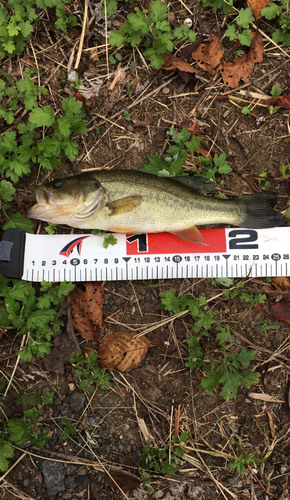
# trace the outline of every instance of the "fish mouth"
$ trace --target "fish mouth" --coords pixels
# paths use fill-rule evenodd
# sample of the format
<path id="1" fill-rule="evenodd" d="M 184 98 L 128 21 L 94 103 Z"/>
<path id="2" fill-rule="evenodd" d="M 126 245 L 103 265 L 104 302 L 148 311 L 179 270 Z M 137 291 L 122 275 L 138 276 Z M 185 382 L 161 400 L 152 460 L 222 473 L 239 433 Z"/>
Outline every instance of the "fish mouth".
<path id="1" fill-rule="evenodd" d="M 32 219 L 36 219 L 57 224 L 64 224 L 79 228 L 86 227 L 90 218 L 96 215 L 103 207 L 107 201 L 107 197 L 104 191 L 93 193 L 85 200 L 78 196 L 70 198 L 66 200 L 57 200 L 50 191 L 43 186 L 40 186 L 36 191 L 36 199 L 37 203 L 28 210 L 27 217 Z"/>
<path id="2" fill-rule="evenodd" d="M 36 189 L 36 199 L 37 203 L 30 208 L 27 213 L 27 217 L 33 219 L 37 219 L 53 223 L 65 223 L 63 218 L 69 216 L 69 209 L 72 205 L 72 203 L 64 203 L 58 202 L 54 198 L 53 194 L 43 186 L 41 186 Z"/>

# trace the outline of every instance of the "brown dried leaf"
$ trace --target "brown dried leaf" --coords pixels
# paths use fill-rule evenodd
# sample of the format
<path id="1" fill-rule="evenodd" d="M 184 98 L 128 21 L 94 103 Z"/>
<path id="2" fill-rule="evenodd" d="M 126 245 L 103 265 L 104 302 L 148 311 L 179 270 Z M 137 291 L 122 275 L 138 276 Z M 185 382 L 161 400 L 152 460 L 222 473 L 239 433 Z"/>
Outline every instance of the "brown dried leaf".
<path id="1" fill-rule="evenodd" d="M 189 64 L 177 57 L 171 54 L 163 54 L 162 56 L 164 60 L 164 64 L 161 69 L 171 71 L 175 69 L 189 73 L 195 73 L 198 71 Z"/>
<path id="2" fill-rule="evenodd" d="M 272 98 L 266 99 L 260 99 L 259 102 L 260 104 L 273 105 L 288 109 L 290 108 L 290 94 L 289 94 L 285 96 L 277 96 Z"/>
<path id="3" fill-rule="evenodd" d="M 290 323 L 290 303 L 282 302 L 278 302 L 280 303 L 277 303 L 273 306 L 272 307 L 270 311 L 271 316 L 275 318 L 276 319 Z"/>
<path id="4" fill-rule="evenodd" d="M 224 82 L 227 83 L 230 88 L 237 88 L 239 85 L 240 79 L 243 78 L 244 82 L 248 84 L 248 77 L 252 74 L 253 70 L 255 64 L 263 61 L 264 43 L 263 45 L 262 35 L 258 31 L 253 38 L 249 53 L 245 56 L 241 58 L 236 59 L 234 63 L 224 63 L 220 68 L 221 74 Z"/>
<path id="5" fill-rule="evenodd" d="M 257 20 L 260 18 L 262 9 L 266 7 L 271 0 L 246 0 L 247 7 L 252 8 L 253 14 L 256 20 Z"/>
<path id="6" fill-rule="evenodd" d="M 206 149 L 202 148 L 197 148 L 195 152 L 197 152 L 195 153 L 204 157 L 204 158 L 208 158 L 212 161 L 213 161 L 213 157 L 212 156 Z"/>
<path id="7" fill-rule="evenodd" d="M 94 48 L 90 53 L 90 59 L 97 62 L 98 60 L 99 62 L 99 59 L 98 52 L 96 48 Z"/>
<path id="8" fill-rule="evenodd" d="M 290 281 L 288 277 L 275 277 L 271 278 L 272 285 L 274 285 L 276 289 L 289 290 L 290 288 Z"/>
<path id="9" fill-rule="evenodd" d="M 100 366 L 109 370 L 115 370 L 124 373 L 126 373 L 138 367 L 146 355 L 148 350 L 152 345 L 148 339 L 144 336 L 138 337 L 134 337 L 137 333 L 125 331 L 122 331 L 106 337 L 100 346 L 98 354 L 98 358 Z"/>
<path id="10" fill-rule="evenodd" d="M 217 66 L 219 65 L 224 53 L 224 49 L 219 39 L 216 35 L 212 34 L 209 39 L 209 43 L 205 43 L 200 45 L 192 52 L 192 56 L 196 61 L 199 66 L 213 76 L 217 71 Z"/>
<path id="11" fill-rule="evenodd" d="M 200 45 L 204 38 L 205 37 L 197 37 L 195 41 L 184 47 L 178 52 L 178 56 L 181 57 L 186 57 L 190 56 L 195 49 Z"/>
<path id="12" fill-rule="evenodd" d="M 258 400 L 264 401 L 266 402 L 283 403 L 283 401 L 277 398 L 266 393 L 248 393 L 248 396 L 253 399 Z"/>
<path id="13" fill-rule="evenodd" d="M 83 339 L 99 341 L 99 334 L 102 334 L 104 330 L 103 317 L 103 294 L 104 296 L 103 286 L 98 284 L 91 282 L 76 286 L 69 296 L 69 302 L 71 306 L 71 313 L 75 330 L 80 334 Z"/>
<path id="14" fill-rule="evenodd" d="M 132 493 L 134 489 L 138 488 L 140 486 L 141 480 L 137 477 L 124 471 L 120 470 L 121 471 L 111 471 L 110 474 L 109 481 L 110 485 L 114 488 L 117 488 L 117 484 L 119 486 L 124 493 L 128 492 Z"/>

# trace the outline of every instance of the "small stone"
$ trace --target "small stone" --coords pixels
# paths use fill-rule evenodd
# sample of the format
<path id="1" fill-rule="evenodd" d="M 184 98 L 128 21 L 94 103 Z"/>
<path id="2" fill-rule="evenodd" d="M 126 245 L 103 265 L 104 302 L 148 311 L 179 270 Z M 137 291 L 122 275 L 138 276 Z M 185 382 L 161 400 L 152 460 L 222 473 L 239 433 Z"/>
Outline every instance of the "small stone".
<path id="1" fill-rule="evenodd" d="M 27 477 L 26 479 L 24 479 L 23 483 L 24 487 L 28 487 L 30 485 L 30 481 Z"/>
<path id="2" fill-rule="evenodd" d="M 75 484 L 79 485 L 84 484 L 88 484 L 90 481 L 89 477 L 86 475 L 80 475 L 75 478 Z"/>
<path id="3" fill-rule="evenodd" d="M 72 499 L 72 495 L 71 493 L 67 491 L 67 492 L 64 493 L 61 498 L 64 500 L 70 500 Z"/>
<path id="4" fill-rule="evenodd" d="M 162 92 L 163 95 L 168 95 L 170 93 L 170 89 L 168 87 L 164 87 L 161 92 Z"/>
<path id="5" fill-rule="evenodd" d="M 185 19 L 184 23 L 187 27 L 188 25 L 188 28 L 191 28 L 193 23 L 192 20 L 193 19 L 188 18 L 186 19 Z"/>
<path id="6" fill-rule="evenodd" d="M 42 464 L 42 471 L 47 492 L 47 496 L 51 496 L 55 494 L 65 490 L 65 484 L 64 480 L 65 476 L 65 469 L 62 463 L 58 462 L 50 461 L 44 461 Z"/>
<path id="7" fill-rule="evenodd" d="M 285 464 L 281 463 L 280 465 L 279 463 L 278 469 L 279 467 L 279 471 L 282 475 L 283 474 L 287 471 L 287 466 Z"/>
<path id="8" fill-rule="evenodd" d="M 67 78 L 69 82 L 70 82 L 74 83 L 78 77 L 78 73 L 75 70 L 71 70 L 69 73 Z"/>
<path id="9" fill-rule="evenodd" d="M 85 403 L 85 394 L 75 391 L 70 396 L 69 401 L 70 405 L 74 412 L 79 413 L 82 411 L 83 411 Z"/>
<path id="10" fill-rule="evenodd" d="M 70 475 L 76 472 L 78 468 L 78 466 L 72 464 L 68 464 L 66 467 L 66 474 L 69 475 Z"/>
<path id="11" fill-rule="evenodd" d="M 73 489 L 75 486 L 75 478 L 74 476 L 70 476 L 65 479 L 65 485 L 66 489 Z"/>
<path id="12" fill-rule="evenodd" d="M 98 425 L 98 421 L 93 417 L 87 417 L 88 418 L 86 420 L 87 424 L 95 426 Z"/>

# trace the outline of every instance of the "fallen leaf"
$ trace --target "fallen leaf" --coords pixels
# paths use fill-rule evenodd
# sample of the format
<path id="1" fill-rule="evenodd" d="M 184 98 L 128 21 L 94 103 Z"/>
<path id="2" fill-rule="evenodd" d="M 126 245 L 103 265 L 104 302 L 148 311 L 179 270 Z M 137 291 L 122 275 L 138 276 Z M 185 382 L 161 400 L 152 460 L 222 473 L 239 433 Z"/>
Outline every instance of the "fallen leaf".
<path id="1" fill-rule="evenodd" d="M 152 435 L 151 435 L 145 422 L 144 419 L 137 416 L 137 421 L 139 428 L 140 431 L 143 436 L 145 443 L 152 442 L 154 442 L 154 439 Z"/>
<path id="2" fill-rule="evenodd" d="M 213 157 L 212 156 L 206 149 L 202 148 L 197 148 L 195 152 L 195 153 L 204 157 L 204 158 L 208 158 L 212 161 L 213 161 Z"/>
<path id="3" fill-rule="evenodd" d="M 197 91 L 198 83 L 197 79 L 195 74 L 183 71 L 179 71 L 179 74 L 182 79 L 190 91 L 195 92 Z"/>
<path id="4" fill-rule="evenodd" d="M 75 100 L 83 102 L 82 103 L 83 110 L 84 109 L 89 109 L 89 106 L 87 106 L 86 98 L 81 93 L 77 92 L 73 94 L 73 98 L 74 96 Z"/>
<path id="5" fill-rule="evenodd" d="M 266 7 L 271 0 L 246 0 L 247 7 L 252 8 L 253 14 L 256 20 L 257 20 L 260 18 L 262 9 Z"/>
<path id="6" fill-rule="evenodd" d="M 117 488 L 117 484 L 121 490 L 125 493 L 128 492 L 132 493 L 133 491 L 134 490 L 140 486 L 141 481 L 137 476 L 131 475 L 128 473 L 124 471 L 120 470 L 121 471 L 111 471 L 110 473 L 109 482 L 113 488 Z"/>
<path id="7" fill-rule="evenodd" d="M 224 53 L 224 48 L 221 43 L 219 38 L 212 33 L 208 43 L 201 44 L 192 52 L 192 56 L 196 61 L 199 67 L 203 69 L 213 76 L 217 71 L 217 66 L 219 65 Z"/>
<path id="8" fill-rule="evenodd" d="M 148 350 L 152 345 L 150 341 L 145 336 L 135 337 L 136 333 L 135 332 L 121 331 L 109 336 L 107 336 L 100 346 L 98 354 L 98 358 L 100 366 L 109 370 L 115 370 L 124 373 L 126 373 L 138 367 L 146 355 Z"/>
<path id="9" fill-rule="evenodd" d="M 99 61 L 99 58 L 98 53 L 96 48 L 94 48 L 90 53 L 90 59 L 94 61 Z"/>
<path id="10" fill-rule="evenodd" d="M 86 83 L 85 85 L 81 85 L 79 89 L 82 95 L 87 99 L 98 97 L 100 89 L 103 84 L 103 82 L 101 79 L 97 78 L 94 80 L 86 78 Z"/>
<path id="11" fill-rule="evenodd" d="M 266 99 L 260 99 L 258 103 L 260 104 L 273 105 L 288 109 L 290 108 L 290 94 L 289 94 L 285 96 L 277 96 L 272 98 Z"/>
<path id="12" fill-rule="evenodd" d="M 205 37 L 200 37 L 196 38 L 195 42 L 193 42 L 186 46 L 178 52 L 178 56 L 181 57 L 186 57 L 190 56 L 195 49 L 200 45 L 204 38 Z"/>
<path id="13" fill-rule="evenodd" d="M 267 402 L 283 403 L 284 401 L 277 398 L 268 394 L 254 393 L 249 393 L 248 395 L 250 398 Z"/>
<path id="14" fill-rule="evenodd" d="M 241 58 L 237 58 L 234 63 L 224 63 L 220 68 L 221 73 L 223 81 L 228 84 L 229 88 L 238 88 L 241 77 L 245 83 L 248 83 L 248 77 L 252 74 L 253 70 L 255 64 L 263 61 L 264 43 L 263 45 L 262 35 L 257 31 L 253 38 L 251 46 L 248 54 Z"/>
<path id="15" fill-rule="evenodd" d="M 72 352 L 76 352 L 80 353 L 80 349 L 75 333 L 72 321 L 71 312 L 70 307 L 68 307 L 68 318 L 67 325 L 66 329 L 63 329 L 62 332 L 54 337 L 53 346 L 50 354 L 46 355 L 45 360 L 45 364 L 46 370 L 56 374 L 64 375 L 65 371 L 65 364 L 70 360 Z"/>
<path id="16" fill-rule="evenodd" d="M 271 280 L 272 283 L 276 288 L 284 290 L 289 290 L 290 286 L 290 281 L 288 277 L 272 277 Z"/>
<path id="17" fill-rule="evenodd" d="M 270 311 L 270 315 L 276 319 L 290 323 L 290 303 L 282 302 L 278 302 L 280 303 L 277 303 L 273 306 L 272 307 Z"/>
<path id="18" fill-rule="evenodd" d="M 162 56 L 164 60 L 164 63 L 161 69 L 164 70 L 173 71 L 171 70 L 177 69 L 180 71 L 190 73 L 195 73 L 198 71 L 197 70 L 187 63 L 178 57 L 175 56 L 171 54 L 163 54 Z"/>
<path id="19" fill-rule="evenodd" d="M 72 292 L 70 293 L 69 300 L 74 328 L 80 334 L 83 339 L 99 341 L 99 334 L 102 334 L 104 330 L 103 317 L 103 294 L 104 296 L 103 286 L 92 282 L 93 283 L 84 283 L 80 286 L 76 286 Z"/>

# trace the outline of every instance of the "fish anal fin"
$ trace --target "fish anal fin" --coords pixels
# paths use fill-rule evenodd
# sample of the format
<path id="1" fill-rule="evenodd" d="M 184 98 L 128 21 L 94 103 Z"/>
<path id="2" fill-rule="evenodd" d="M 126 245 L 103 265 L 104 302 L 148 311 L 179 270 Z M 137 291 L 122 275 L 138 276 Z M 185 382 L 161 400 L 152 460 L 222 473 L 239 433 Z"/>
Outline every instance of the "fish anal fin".
<path id="1" fill-rule="evenodd" d="M 183 230 L 172 232 L 171 233 L 178 237 L 185 239 L 189 241 L 200 243 L 203 243 L 204 238 L 203 237 L 200 232 L 195 225 L 191 227 Z"/>
<path id="2" fill-rule="evenodd" d="M 143 200 L 142 196 L 137 195 L 135 196 L 130 196 L 116 200 L 112 202 L 110 202 L 106 205 L 110 210 L 110 216 L 117 215 L 129 212 L 135 209 L 141 204 Z"/>

